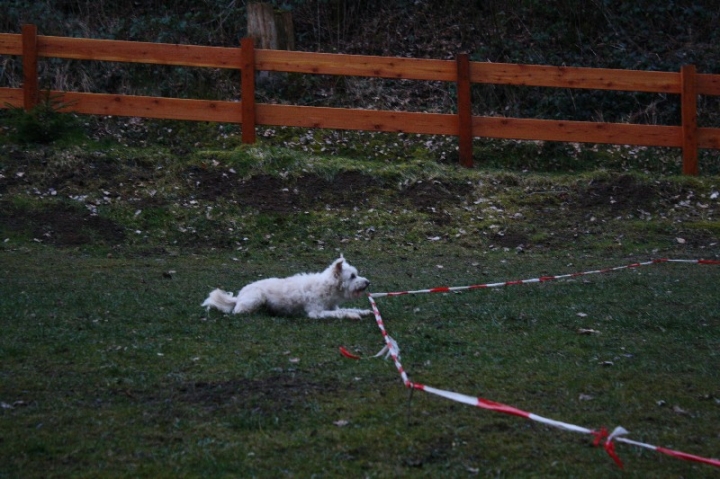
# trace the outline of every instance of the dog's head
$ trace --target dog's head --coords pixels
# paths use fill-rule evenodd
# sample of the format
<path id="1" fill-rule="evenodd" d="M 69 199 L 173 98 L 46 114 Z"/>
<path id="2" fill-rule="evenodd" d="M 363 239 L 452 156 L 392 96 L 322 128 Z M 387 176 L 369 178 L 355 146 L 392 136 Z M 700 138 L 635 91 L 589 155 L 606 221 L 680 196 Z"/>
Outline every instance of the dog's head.
<path id="1" fill-rule="evenodd" d="M 339 288 L 345 297 L 349 299 L 361 297 L 370 285 L 370 281 L 363 277 L 359 276 L 357 269 L 349 264 L 341 254 L 341 257 L 334 261 L 330 268 L 335 279 L 337 280 Z"/>

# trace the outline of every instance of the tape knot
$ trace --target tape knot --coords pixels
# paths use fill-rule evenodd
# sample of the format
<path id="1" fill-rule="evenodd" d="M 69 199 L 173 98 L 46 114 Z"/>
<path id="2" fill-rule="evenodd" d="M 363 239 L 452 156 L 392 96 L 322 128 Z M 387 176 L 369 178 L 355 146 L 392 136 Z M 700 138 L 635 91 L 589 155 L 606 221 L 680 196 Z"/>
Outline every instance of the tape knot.
<path id="1" fill-rule="evenodd" d="M 602 445 L 606 452 L 622 470 L 623 466 L 622 459 L 620 459 L 615 450 L 615 444 L 613 441 L 614 438 L 628 433 L 628 431 L 619 426 L 614 429 L 612 433 L 608 433 L 607 429 L 603 427 L 598 431 L 594 431 L 591 433 L 595 438 L 592 445 L 596 447 Z"/>
<path id="2" fill-rule="evenodd" d="M 602 427 L 599 431 L 592 431 L 592 433 L 591 433 L 595 438 L 593 442 L 593 447 L 598 447 L 601 443 L 601 442 L 607 438 L 609 434 L 606 428 Z"/>
<path id="3" fill-rule="evenodd" d="M 622 470 L 623 464 L 621 460 L 617 454 L 615 450 L 615 444 L 613 441 L 614 438 L 619 436 L 628 434 L 628 431 L 624 428 L 618 425 L 613 431 L 607 438 L 604 444 L 604 448 L 607 453 Z"/>
<path id="4" fill-rule="evenodd" d="M 379 357 L 384 354 L 386 359 L 392 357 L 400 359 L 400 351 L 399 346 L 393 338 L 386 334 L 386 345 L 373 357 Z"/>

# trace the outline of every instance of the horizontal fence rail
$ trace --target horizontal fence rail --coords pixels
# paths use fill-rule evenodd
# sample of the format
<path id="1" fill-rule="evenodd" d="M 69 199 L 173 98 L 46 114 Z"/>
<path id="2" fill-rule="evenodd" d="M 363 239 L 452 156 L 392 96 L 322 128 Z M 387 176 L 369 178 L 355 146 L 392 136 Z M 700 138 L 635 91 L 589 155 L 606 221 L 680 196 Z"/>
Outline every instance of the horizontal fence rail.
<path id="1" fill-rule="evenodd" d="M 9 106 L 31 109 L 39 102 L 38 61 L 42 58 L 123 62 L 240 70 L 241 96 L 238 101 L 218 101 L 112 94 L 53 91 L 49 93 L 65 106 L 63 111 L 86 114 L 232 123 L 241 124 L 243 143 L 254 143 L 257 125 L 445 135 L 458 136 L 461 165 L 473 167 L 472 140 L 477 137 L 508 139 L 632 145 L 681 148 L 683 155 L 683 174 L 698 175 L 698 149 L 720 149 L 720 128 L 697 127 L 697 95 L 720 96 L 720 75 L 698 74 L 692 65 L 685 66 L 678 72 L 665 72 L 474 62 L 470 62 L 467 54 L 458 54 L 455 60 L 437 60 L 255 49 L 251 38 L 242 39 L 240 47 L 216 47 L 60 37 L 38 35 L 35 25 L 24 25 L 21 34 L 0 34 L 0 55 L 23 56 L 23 88 L 0 87 L 0 109 Z M 500 117 L 472 116 L 471 89 L 473 84 L 492 84 L 537 87 L 623 91 L 680 95 L 682 124 L 673 126 Z M 255 102 L 255 74 L 259 71 L 368 77 L 391 79 L 453 82 L 457 87 L 457 113 L 451 114 L 265 104 Z"/>

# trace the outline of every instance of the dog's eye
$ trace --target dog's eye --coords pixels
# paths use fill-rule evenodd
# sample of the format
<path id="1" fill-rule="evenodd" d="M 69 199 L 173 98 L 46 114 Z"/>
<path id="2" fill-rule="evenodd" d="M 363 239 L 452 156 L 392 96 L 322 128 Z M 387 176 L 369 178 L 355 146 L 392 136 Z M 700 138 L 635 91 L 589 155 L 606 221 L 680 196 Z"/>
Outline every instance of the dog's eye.
<path id="1" fill-rule="evenodd" d="M 354 279 L 356 278 L 356 274 L 352 273 L 354 274 L 351 274 L 350 279 Z"/>

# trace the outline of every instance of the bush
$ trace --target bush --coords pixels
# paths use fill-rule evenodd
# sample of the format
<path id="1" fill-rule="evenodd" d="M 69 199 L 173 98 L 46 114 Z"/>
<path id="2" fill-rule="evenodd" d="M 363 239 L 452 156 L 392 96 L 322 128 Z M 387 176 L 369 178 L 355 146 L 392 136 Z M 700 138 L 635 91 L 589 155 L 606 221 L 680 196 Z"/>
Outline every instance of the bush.
<path id="1" fill-rule="evenodd" d="M 61 110 L 69 105 L 60 101 L 55 97 L 51 97 L 48 91 L 34 108 L 28 111 L 22 108 L 10 108 L 5 115 L 5 126 L 10 129 L 11 135 L 16 142 L 23 143 L 48 144 L 63 138 L 67 138 L 82 133 L 76 115 L 60 113 Z"/>

